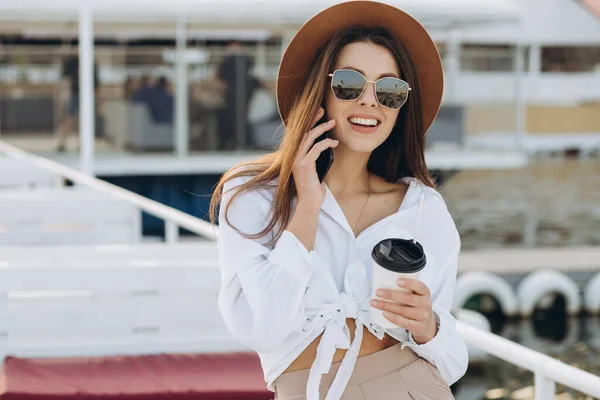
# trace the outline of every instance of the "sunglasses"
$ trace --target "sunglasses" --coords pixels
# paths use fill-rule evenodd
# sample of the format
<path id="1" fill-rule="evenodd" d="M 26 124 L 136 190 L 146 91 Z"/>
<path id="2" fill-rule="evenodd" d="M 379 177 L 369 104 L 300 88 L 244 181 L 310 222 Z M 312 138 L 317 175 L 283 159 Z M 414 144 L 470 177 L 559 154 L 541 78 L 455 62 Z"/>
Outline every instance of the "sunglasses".
<path id="1" fill-rule="evenodd" d="M 363 75 L 357 71 L 349 69 L 339 69 L 328 75 L 331 79 L 331 87 L 335 97 L 339 100 L 350 101 L 356 100 L 361 97 L 366 87 L 367 83 L 374 83 L 376 96 L 378 103 L 383 107 L 394 110 L 398 110 L 404 105 L 407 100 L 410 88 L 408 83 L 398 78 L 392 77 L 385 77 L 381 78 L 376 81 L 370 81 Z"/>

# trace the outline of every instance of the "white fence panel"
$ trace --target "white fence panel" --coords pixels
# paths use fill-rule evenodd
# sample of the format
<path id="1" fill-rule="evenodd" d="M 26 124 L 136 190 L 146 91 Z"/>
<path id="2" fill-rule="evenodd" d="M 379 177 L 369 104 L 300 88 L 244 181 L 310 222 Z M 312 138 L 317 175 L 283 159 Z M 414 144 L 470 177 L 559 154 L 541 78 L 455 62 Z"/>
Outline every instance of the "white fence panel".
<path id="1" fill-rule="evenodd" d="M 141 213 L 136 207 L 113 197 L 98 193 L 86 188 L 70 187 L 66 188 L 30 190 L 12 190 L 0 191 L 0 245 L 73 244 L 112 243 L 137 243 L 141 237 Z"/>
<path id="2" fill-rule="evenodd" d="M 40 188 L 57 187 L 62 185 L 62 177 L 52 172 L 35 166 L 28 162 L 0 156 L 0 189 L 31 188 Z"/>
<path id="3" fill-rule="evenodd" d="M 44 263 L 67 265 L 94 265 L 94 263 L 103 265 L 107 262 L 121 262 L 125 265 L 142 266 L 150 266 L 157 265 L 164 260 L 174 261 L 179 260 L 192 260 L 200 262 L 209 261 L 213 263 L 218 263 L 218 255 L 216 241 L 204 241 L 202 242 L 179 242 L 172 247 L 166 246 L 162 243 L 146 243 L 122 244 L 67 246 L 61 245 L 28 247 L 26 252 L 22 246 L 3 246 L 0 251 L 0 263 L 15 265 L 38 265 L 43 267 Z"/>
<path id="4" fill-rule="evenodd" d="M 15 268 L 11 267 L 0 269 L 0 293 L 5 293 L 9 299 L 13 298 L 56 297 L 59 292 L 75 291 L 81 293 L 80 297 L 98 296 L 122 294 L 133 295 L 155 291 L 173 294 L 178 293 L 189 293 L 198 290 L 209 290 L 218 288 L 219 280 L 219 271 L 217 266 L 200 265 L 195 260 L 189 260 L 186 265 L 164 262 L 157 266 L 148 267 L 114 266 L 66 267 L 62 266 L 30 267 L 24 266 Z"/>
<path id="5" fill-rule="evenodd" d="M 193 256 L 188 245 L 189 258 L 159 258 L 150 266 L 132 266 L 125 255 L 136 251 L 122 252 L 120 259 L 99 261 L 87 259 L 83 260 L 72 259 L 65 264 L 51 260 L 43 260 L 23 247 L 21 261 L 4 261 L 0 266 L 0 358 L 8 354 L 42 356 L 67 356 L 177 352 L 229 351 L 243 349 L 242 345 L 229 334 L 218 311 L 217 301 L 220 282 L 220 272 L 216 258 L 200 261 L 198 256 Z M 173 255 L 181 245 L 164 246 L 171 249 Z M 16 258 L 18 250 L 12 248 L 12 256 Z"/>

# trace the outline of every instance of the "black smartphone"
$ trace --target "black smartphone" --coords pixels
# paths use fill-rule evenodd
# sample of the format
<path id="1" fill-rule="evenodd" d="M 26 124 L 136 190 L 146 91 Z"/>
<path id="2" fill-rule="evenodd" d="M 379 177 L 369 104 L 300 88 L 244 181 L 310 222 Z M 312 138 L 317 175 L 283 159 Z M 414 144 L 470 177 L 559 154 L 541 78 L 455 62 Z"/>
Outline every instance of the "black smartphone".
<path id="1" fill-rule="evenodd" d="M 321 183 L 322 183 L 334 160 L 333 148 L 329 147 L 320 154 L 316 162 L 316 168 L 319 179 Z M 323 134 L 316 138 L 313 145 L 323 140 L 331 137 L 330 131 L 323 132 Z M 327 121 L 324 115 L 319 121 L 316 125 L 317 126 Z"/>

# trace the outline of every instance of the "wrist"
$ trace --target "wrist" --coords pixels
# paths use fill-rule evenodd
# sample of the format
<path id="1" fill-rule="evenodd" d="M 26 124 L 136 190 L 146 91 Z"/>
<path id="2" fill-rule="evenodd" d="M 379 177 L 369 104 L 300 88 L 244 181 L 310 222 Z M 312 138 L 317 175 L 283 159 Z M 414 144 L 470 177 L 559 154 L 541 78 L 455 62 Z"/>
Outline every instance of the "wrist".
<path id="1" fill-rule="evenodd" d="M 304 216 L 305 214 L 318 216 L 322 202 L 322 200 L 307 199 L 303 199 L 299 198 L 296 208 L 296 211 L 300 211 Z"/>
<path id="2" fill-rule="evenodd" d="M 430 328 L 426 330 L 425 334 L 418 336 L 414 336 L 413 334 L 413 339 L 417 344 L 421 345 L 426 343 L 430 341 L 438 334 L 439 330 L 439 325 L 434 315 L 431 320 Z"/>

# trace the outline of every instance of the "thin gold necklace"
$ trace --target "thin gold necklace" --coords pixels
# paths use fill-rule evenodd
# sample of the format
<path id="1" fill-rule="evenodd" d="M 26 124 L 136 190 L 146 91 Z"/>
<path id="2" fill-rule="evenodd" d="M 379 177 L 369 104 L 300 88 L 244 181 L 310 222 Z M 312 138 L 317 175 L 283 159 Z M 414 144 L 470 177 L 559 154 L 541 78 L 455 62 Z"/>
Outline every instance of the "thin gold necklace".
<path id="1" fill-rule="evenodd" d="M 370 197 L 370 183 L 369 176 L 367 173 L 367 198 L 364 204 L 358 219 L 356 223 L 353 228 L 353 231 L 356 235 L 356 229 L 362 217 L 365 210 Z"/>

